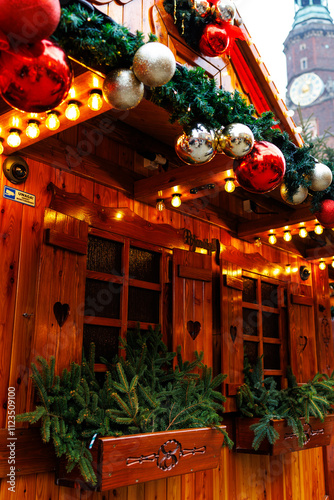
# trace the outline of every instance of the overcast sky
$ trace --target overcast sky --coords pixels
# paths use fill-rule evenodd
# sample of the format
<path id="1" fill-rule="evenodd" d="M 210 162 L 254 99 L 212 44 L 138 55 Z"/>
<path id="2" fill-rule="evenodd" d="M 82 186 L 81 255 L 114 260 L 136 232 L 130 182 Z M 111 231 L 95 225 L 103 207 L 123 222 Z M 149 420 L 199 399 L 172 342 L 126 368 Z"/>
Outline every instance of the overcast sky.
<path id="1" fill-rule="evenodd" d="M 286 59 L 283 50 L 283 43 L 292 27 L 294 16 L 294 0 L 234 0 L 240 14 L 268 70 L 282 97 L 285 97 L 286 89 Z M 334 15 L 334 0 L 329 0 L 328 5 L 332 18 Z"/>

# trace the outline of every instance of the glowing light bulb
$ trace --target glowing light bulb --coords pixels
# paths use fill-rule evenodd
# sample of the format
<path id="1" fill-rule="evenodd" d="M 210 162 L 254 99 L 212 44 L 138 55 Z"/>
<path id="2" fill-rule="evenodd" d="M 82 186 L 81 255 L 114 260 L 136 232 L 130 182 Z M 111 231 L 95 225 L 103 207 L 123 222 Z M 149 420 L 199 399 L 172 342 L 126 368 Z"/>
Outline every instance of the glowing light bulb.
<path id="1" fill-rule="evenodd" d="M 46 127 L 50 130 L 53 131 L 58 129 L 60 125 L 60 121 L 57 113 L 55 112 L 50 112 L 47 116 L 45 123 Z"/>
<path id="2" fill-rule="evenodd" d="M 4 151 L 3 140 L 4 139 L 0 138 L 0 155 L 3 154 Z"/>
<path id="3" fill-rule="evenodd" d="M 302 132 L 302 127 L 301 126 L 297 126 L 295 129 L 295 132 L 299 134 Z"/>
<path id="4" fill-rule="evenodd" d="M 100 89 L 93 89 L 90 93 L 90 95 L 87 103 L 89 108 L 94 111 L 97 111 L 101 109 L 103 105 L 102 92 Z"/>
<path id="5" fill-rule="evenodd" d="M 156 200 L 156 208 L 158 211 L 162 211 L 165 210 L 166 207 L 163 199 L 161 198 L 160 198 Z"/>
<path id="6" fill-rule="evenodd" d="M 301 227 L 299 230 L 299 236 L 302 238 L 306 238 L 308 235 L 308 233 L 305 227 Z"/>
<path id="7" fill-rule="evenodd" d="M 235 187 L 234 179 L 232 178 L 229 178 L 225 179 L 225 191 L 229 193 L 235 192 L 234 191 L 236 186 Z"/>
<path id="8" fill-rule="evenodd" d="M 276 244 L 277 242 L 277 238 L 275 234 L 273 233 L 271 233 L 268 238 L 268 242 L 272 245 Z"/>
<path id="9" fill-rule="evenodd" d="M 180 194 L 177 193 L 172 195 L 171 205 L 175 208 L 179 207 L 181 204 L 181 194 Z"/>
<path id="10" fill-rule="evenodd" d="M 80 115 L 80 111 L 77 102 L 73 101 L 70 101 L 66 109 L 65 114 L 66 118 L 72 121 L 74 121 L 78 119 Z"/>
<path id="11" fill-rule="evenodd" d="M 285 230 L 287 231 L 284 231 L 283 239 L 287 242 L 291 241 L 292 237 L 291 232 L 289 230 Z"/>
<path id="12" fill-rule="evenodd" d="M 326 264 L 324 260 L 320 260 L 319 265 L 319 269 L 321 270 L 325 270 L 326 268 Z"/>
<path id="13" fill-rule="evenodd" d="M 290 274 L 291 272 L 291 266 L 292 265 L 288 264 L 285 266 L 285 270 L 286 274 Z"/>
<path id="14" fill-rule="evenodd" d="M 37 138 L 40 134 L 39 124 L 37 121 L 33 120 L 29 120 L 28 123 L 28 125 L 25 131 L 26 134 L 28 138 L 33 139 Z"/>
<path id="15" fill-rule="evenodd" d="M 323 228 L 320 224 L 316 224 L 314 230 L 314 232 L 318 235 L 322 234 L 323 232 Z"/>
<path id="16" fill-rule="evenodd" d="M 17 129 L 12 129 L 11 128 L 10 133 L 7 138 L 7 143 L 9 146 L 14 148 L 17 147 L 21 144 L 21 139 L 20 135 L 21 131 Z"/>
<path id="17" fill-rule="evenodd" d="M 295 111 L 291 109 L 287 111 L 287 116 L 291 117 L 294 116 L 295 112 Z"/>
<path id="18" fill-rule="evenodd" d="M 334 269 L 334 260 L 333 258 L 331 265 Z"/>

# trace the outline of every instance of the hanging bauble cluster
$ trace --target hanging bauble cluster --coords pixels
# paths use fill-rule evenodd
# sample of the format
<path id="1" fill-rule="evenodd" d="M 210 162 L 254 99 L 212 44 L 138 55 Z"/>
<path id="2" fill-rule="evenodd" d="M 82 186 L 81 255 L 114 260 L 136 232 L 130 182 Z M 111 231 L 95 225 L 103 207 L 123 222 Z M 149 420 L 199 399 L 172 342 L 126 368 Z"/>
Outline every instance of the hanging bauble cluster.
<path id="1" fill-rule="evenodd" d="M 152 87 L 159 87 L 170 81 L 175 72 L 176 66 L 176 62 L 172 51 L 166 46 L 158 42 L 149 42 L 138 49 L 134 56 L 132 69 L 115 69 L 108 74 L 103 85 L 103 95 L 107 103 L 115 108 L 123 110 L 131 109 L 138 105 L 144 95 L 144 85 Z"/>
<path id="2" fill-rule="evenodd" d="M 193 0 L 193 6 L 197 13 L 203 18 L 208 18 L 213 19 L 214 22 L 209 22 L 204 29 L 199 42 L 200 51 L 205 55 L 211 57 L 217 57 L 222 55 L 226 51 L 230 44 L 231 32 L 231 24 L 233 23 L 236 11 L 233 1 L 227 0 Z"/>
<path id="3" fill-rule="evenodd" d="M 69 61 L 63 50 L 45 38 L 51 35 L 58 25 L 60 17 L 60 5 L 59 0 L 44 0 L 40 3 L 33 0 L 13 0 L 9 2 L 2 0 L 0 12 L 1 49 L 0 62 L 0 93 L 4 100 L 11 106 L 21 111 L 39 113 L 47 111 L 58 106 L 66 97 L 72 84 L 73 74 Z"/>

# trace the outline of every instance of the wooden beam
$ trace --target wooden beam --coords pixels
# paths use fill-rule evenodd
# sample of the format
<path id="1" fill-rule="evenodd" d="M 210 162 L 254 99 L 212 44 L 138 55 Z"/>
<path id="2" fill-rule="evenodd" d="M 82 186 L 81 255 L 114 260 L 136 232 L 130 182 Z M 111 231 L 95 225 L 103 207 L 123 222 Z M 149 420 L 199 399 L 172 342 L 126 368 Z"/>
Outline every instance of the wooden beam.
<path id="1" fill-rule="evenodd" d="M 330 246 L 318 247 L 306 250 L 306 259 L 309 260 L 313 260 L 321 258 L 330 258 L 334 256 L 334 245 L 328 245 Z"/>
<path id="2" fill-rule="evenodd" d="M 79 150 L 55 138 L 51 137 L 36 144 L 34 144 L 20 151 L 23 156 L 47 164 L 51 166 L 99 183 L 118 190 L 130 196 L 133 196 L 133 191 L 134 181 L 142 178 L 142 176 L 128 169 L 122 168 L 115 163 L 92 154 L 84 154 Z"/>
<path id="3" fill-rule="evenodd" d="M 288 225 L 298 224 L 300 222 L 304 222 L 314 220 L 314 216 L 308 208 L 302 208 L 298 210 L 297 209 L 292 213 L 280 215 L 275 216 L 275 215 L 263 217 L 263 218 L 252 221 L 243 222 L 238 225 L 237 233 L 239 238 L 242 238 L 258 234 L 263 233 L 271 229 L 276 229 Z"/>

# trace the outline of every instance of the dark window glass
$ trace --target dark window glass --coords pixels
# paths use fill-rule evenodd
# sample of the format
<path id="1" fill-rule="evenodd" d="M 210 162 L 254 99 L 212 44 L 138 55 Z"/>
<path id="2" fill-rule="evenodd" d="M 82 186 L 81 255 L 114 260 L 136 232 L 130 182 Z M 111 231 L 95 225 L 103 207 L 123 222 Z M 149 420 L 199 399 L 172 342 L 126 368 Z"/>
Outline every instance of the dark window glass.
<path id="1" fill-rule="evenodd" d="M 133 247 L 130 247 L 129 262 L 129 277 L 131 278 L 154 283 L 159 283 L 160 271 L 160 254 L 158 253 L 145 250 Z"/>
<path id="2" fill-rule="evenodd" d="M 243 285 L 242 300 L 245 302 L 253 303 L 257 303 L 257 297 L 256 293 L 257 285 L 257 281 L 251 278 L 243 277 Z"/>
<path id="3" fill-rule="evenodd" d="M 87 265 L 87 269 L 99 272 L 117 275 L 121 275 L 121 270 L 122 261 L 121 257 L 122 253 L 122 243 L 117 242 L 90 235 L 88 241 Z"/>
<path id="4" fill-rule="evenodd" d="M 264 369 L 277 369 L 277 370 L 281 369 L 280 362 L 280 347 L 282 347 L 278 344 L 273 344 L 265 343 L 263 344 L 264 362 Z"/>
<path id="5" fill-rule="evenodd" d="M 159 323 L 159 292 L 135 287 L 129 287 L 128 312 L 128 320 L 133 320 L 143 322 L 147 322 L 157 324 Z"/>
<path id="6" fill-rule="evenodd" d="M 252 335 L 257 336 L 258 334 L 258 311 L 250 309 L 244 308 L 243 309 L 243 334 L 246 335 Z"/>
<path id="7" fill-rule="evenodd" d="M 253 365 L 256 363 L 258 356 L 258 343 L 249 341 L 244 341 L 244 355 L 248 358 L 249 362 Z"/>
<path id="8" fill-rule="evenodd" d="M 279 338 L 279 314 L 271 313 L 267 312 L 263 312 L 262 315 L 262 325 L 263 337 L 275 338 Z"/>
<path id="9" fill-rule="evenodd" d="M 277 285 L 274 285 L 270 283 L 265 282 L 261 282 L 261 288 L 262 304 L 269 307 L 276 308 L 278 307 L 278 294 L 277 296 L 278 289 Z"/>
<path id="10" fill-rule="evenodd" d="M 120 333 L 119 328 L 113 327 L 101 326 L 88 324 L 84 324 L 83 333 L 83 346 L 85 355 L 88 359 L 91 342 L 95 343 L 96 352 L 95 357 L 95 362 L 99 364 L 101 356 L 105 358 L 109 361 L 111 361 L 118 351 L 118 342 Z"/>
<path id="11" fill-rule="evenodd" d="M 85 316 L 93 316 L 109 318 L 120 318 L 120 295 L 122 286 L 111 282 L 102 281 L 91 279 L 86 279 L 85 302 Z"/>

